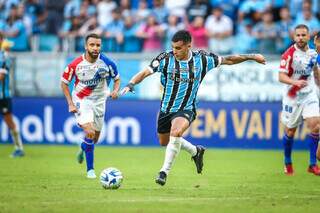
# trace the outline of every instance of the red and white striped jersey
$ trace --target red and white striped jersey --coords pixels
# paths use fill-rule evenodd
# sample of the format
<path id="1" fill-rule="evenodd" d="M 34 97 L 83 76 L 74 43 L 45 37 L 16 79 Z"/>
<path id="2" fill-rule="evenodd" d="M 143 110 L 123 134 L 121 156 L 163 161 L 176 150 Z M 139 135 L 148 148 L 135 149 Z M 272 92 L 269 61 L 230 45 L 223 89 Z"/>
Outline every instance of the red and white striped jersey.
<path id="1" fill-rule="evenodd" d="M 289 85 L 285 85 L 285 95 L 293 99 L 299 97 L 300 95 L 304 97 L 306 94 L 310 93 L 315 89 L 315 85 L 313 71 L 313 67 L 314 65 L 313 60 L 316 58 L 317 54 L 315 50 L 310 48 L 309 47 L 307 51 L 303 51 L 296 47 L 296 45 L 294 44 L 286 50 L 286 52 L 282 55 L 280 65 L 280 72 L 284 72 L 288 74 L 289 77 L 295 80 L 301 79 L 302 80 L 306 80 L 309 84 L 303 88 L 299 88 L 295 86 Z"/>
<path id="2" fill-rule="evenodd" d="M 83 55 L 79 57 L 74 60 L 66 67 L 61 79 L 64 82 L 68 84 L 75 78 L 72 95 L 76 95 L 78 98 L 83 99 L 85 98 L 90 99 L 95 99 L 106 98 L 107 94 L 107 88 L 112 78 L 113 79 L 119 79 L 119 74 L 115 63 L 108 58 L 104 55 L 100 54 L 96 61 L 93 63 L 88 62 Z"/>

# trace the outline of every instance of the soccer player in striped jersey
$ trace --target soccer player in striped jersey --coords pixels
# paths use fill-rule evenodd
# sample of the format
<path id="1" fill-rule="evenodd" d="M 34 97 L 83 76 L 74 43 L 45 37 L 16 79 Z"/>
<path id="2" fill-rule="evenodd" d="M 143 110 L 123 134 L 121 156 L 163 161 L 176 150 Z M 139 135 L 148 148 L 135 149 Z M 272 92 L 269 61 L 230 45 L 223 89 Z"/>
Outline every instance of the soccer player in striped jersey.
<path id="1" fill-rule="evenodd" d="M 111 80 L 114 80 L 113 90 L 110 95 L 114 99 L 118 98 L 118 94 L 120 86 L 120 77 L 116 65 L 110 59 L 100 52 L 101 48 L 101 37 L 96 34 L 90 34 L 86 36 L 85 43 L 85 53 L 77 58 L 66 67 L 61 79 L 61 84 L 62 90 L 67 100 L 69 112 L 74 113 L 77 122 L 85 133 L 85 137 L 82 142 L 80 151 L 78 154 L 78 162 L 83 163 L 84 155 L 86 156 L 87 170 L 87 178 L 96 178 L 94 170 L 94 144 L 98 141 L 104 120 L 106 99 L 109 94 L 107 94 L 107 88 Z M 68 85 L 71 81 L 75 77 L 74 87 L 71 96 Z"/>
<path id="2" fill-rule="evenodd" d="M 22 140 L 15 123 L 13 120 L 12 111 L 12 106 L 10 86 L 10 74 L 11 68 L 10 61 L 5 51 L 1 50 L 0 51 L 0 86 L 1 90 L 0 95 L 0 108 L 2 115 L 3 113 L 3 118 L 8 127 L 9 127 L 10 131 L 13 141 L 15 149 L 13 153 L 12 152 L 11 157 L 23 157 L 24 155 Z M 0 48 L 2 45 L 2 43 L 4 39 L 4 35 L 0 32 Z"/>
<path id="3" fill-rule="evenodd" d="M 196 99 L 198 90 L 201 83 L 207 72 L 221 65 L 230 65 L 240 63 L 249 60 L 253 60 L 264 65 L 265 61 L 263 56 L 259 54 L 237 55 L 222 57 L 215 54 L 202 51 L 191 51 L 191 45 L 192 39 L 189 31 L 181 30 L 174 34 L 172 41 L 172 51 L 168 52 L 163 52 L 153 59 L 148 67 L 138 73 L 131 79 L 126 87 L 122 89 L 121 94 L 125 94 L 130 91 L 134 91 L 134 86 L 142 81 L 142 80 L 156 72 L 161 72 L 161 83 L 164 88 L 161 104 L 160 112 L 158 118 L 158 126 L 157 128 L 159 141 L 162 146 L 167 146 L 163 165 L 156 179 L 157 184 L 164 185 L 175 158 L 182 149 L 188 152 L 191 156 L 196 165 L 197 173 L 201 173 L 203 166 L 203 157 L 205 148 L 199 145 L 195 146 L 181 136 L 196 117 Z"/>
<path id="4" fill-rule="evenodd" d="M 291 156 L 294 136 L 298 126 L 304 121 L 305 121 L 310 133 L 307 137 L 309 145 L 309 165 L 307 171 L 316 175 L 320 175 L 320 169 L 317 164 L 316 154 L 319 138 L 320 115 L 319 108 L 319 98 L 317 95 L 317 87 L 315 82 L 319 81 L 319 77 L 314 78 L 318 72 L 316 64 L 317 52 L 313 49 L 309 48 L 308 43 L 310 39 L 310 35 L 308 27 L 302 24 L 296 26 L 294 32 L 294 39 L 295 43 L 287 49 L 281 58 L 279 74 L 279 81 L 285 84 L 285 89 L 283 95 L 281 120 L 285 127 L 285 133 L 283 138 L 284 152 L 284 171 L 286 175 L 293 175 L 294 171 Z"/>

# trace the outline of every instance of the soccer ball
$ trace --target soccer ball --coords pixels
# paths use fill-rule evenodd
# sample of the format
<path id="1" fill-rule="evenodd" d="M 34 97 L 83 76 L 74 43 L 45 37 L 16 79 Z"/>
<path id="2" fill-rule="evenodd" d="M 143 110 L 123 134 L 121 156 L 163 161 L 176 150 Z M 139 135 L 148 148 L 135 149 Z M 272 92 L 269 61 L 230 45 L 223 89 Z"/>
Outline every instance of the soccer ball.
<path id="1" fill-rule="evenodd" d="M 103 170 L 100 175 L 100 181 L 103 188 L 108 189 L 117 189 L 120 187 L 123 180 L 123 177 L 121 171 L 115 168 L 111 167 Z"/>

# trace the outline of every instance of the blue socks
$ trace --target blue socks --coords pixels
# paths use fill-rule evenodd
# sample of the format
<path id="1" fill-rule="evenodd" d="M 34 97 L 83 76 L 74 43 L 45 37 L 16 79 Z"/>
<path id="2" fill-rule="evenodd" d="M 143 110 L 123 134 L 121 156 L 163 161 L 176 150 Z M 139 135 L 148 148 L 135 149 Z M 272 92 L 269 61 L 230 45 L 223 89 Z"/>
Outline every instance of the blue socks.
<path id="1" fill-rule="evenodd" d="M 307 139 L 309 143 L 310 159 L 309 157 L 310 166 L 313 166 L 317 164 L 316 153 L 318 145 L 319 138 L 319 134 L 314 133 L 310 133 L 307 137 Z"/>
<path id="2" fill-rule="evenodd" d="M 283 137 L 284 154 L 284 163 L 287 164 L 291 164 L 292 162 L 291 156 L 293 143 L 293 137 L 286 136 L 288 135 L 286 133 Z"/>
<path id="3" fill-rule="evenodd" d="M 94 143 L 92 139 L 86 138 L 85 138 L 83 142 L 81 144 L 81 148 L 85 153 L 86 158 L 87 170 L 88 171 L 95 168 L 93 167 L 94 159 Z"/>

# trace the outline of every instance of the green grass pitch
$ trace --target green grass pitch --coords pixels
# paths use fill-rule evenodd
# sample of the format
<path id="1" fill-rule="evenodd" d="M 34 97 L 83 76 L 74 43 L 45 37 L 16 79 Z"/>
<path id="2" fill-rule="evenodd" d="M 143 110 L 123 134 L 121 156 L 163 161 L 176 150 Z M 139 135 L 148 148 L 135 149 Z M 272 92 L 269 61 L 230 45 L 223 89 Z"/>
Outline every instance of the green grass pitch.
<path id="1" fill-rule="evenodd" d="M 308 152 L 300 151 L 293 154 L 296 175 L 290 177 L 283 175 L 282 156 L 282 151 L 232 150 L 208 149 L 205 154 L 204 170 L 202 175 L 196 174 L 195 167 L 188 154 L 182 151 L 178 157 L 164 187 L 155 184 L 154 179 L 162 164 L 164 153 L 164 148 L 125 148 L 96 146 L 95 167 L 97 175 L 105 168 L 112 166 L 121 170 L 124 175 L 124 182 L 119 190 L 106 190 L 101 187 L 98 179 L 90 180 L 85 177 L 85 164 L 79 165 L 76 161 L 75 155 L 78 149 L 76 146 L 43 146 L 29 145 L 25 146 L 26 156 L 20 159 L 8 158 L 13 148 L 8 145 L 0 145 L 0 212 L 162 212 L 283 212 L 319 212 L 320 190 L 320 178 L 306 172 L 308 161 Z"/>

